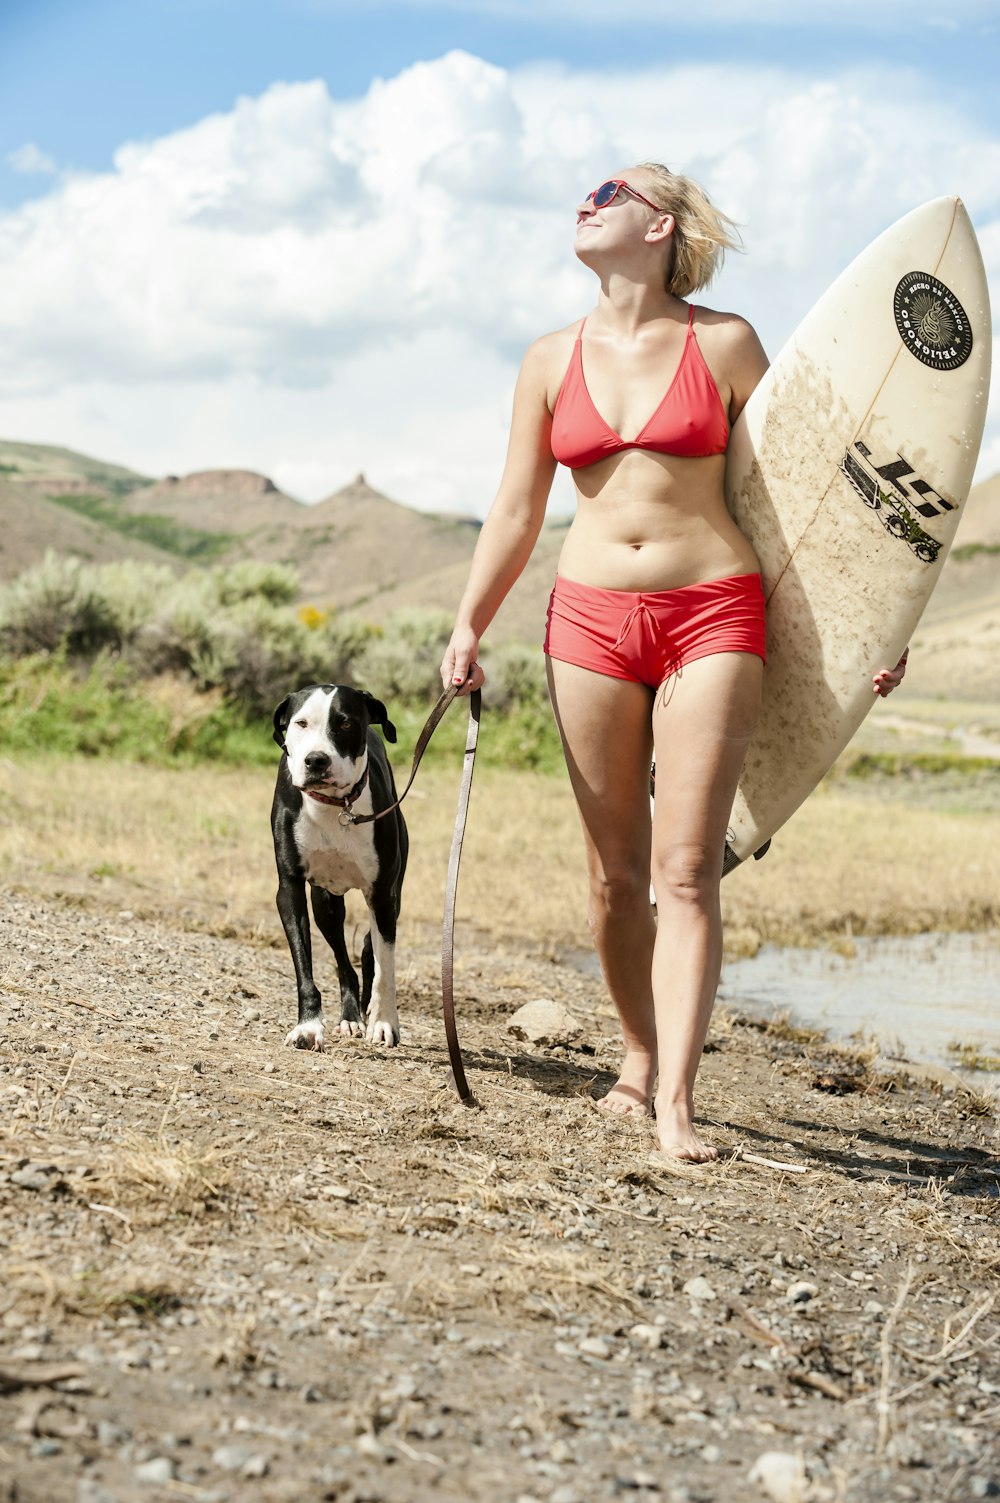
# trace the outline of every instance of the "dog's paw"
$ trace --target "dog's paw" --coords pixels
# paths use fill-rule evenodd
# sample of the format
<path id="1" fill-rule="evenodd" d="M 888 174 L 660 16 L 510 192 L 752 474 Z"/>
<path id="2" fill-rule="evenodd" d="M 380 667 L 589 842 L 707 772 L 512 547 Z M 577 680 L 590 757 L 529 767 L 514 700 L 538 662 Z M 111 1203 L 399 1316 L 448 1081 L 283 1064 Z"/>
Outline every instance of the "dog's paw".
<path id="1" fill-rule="evenodd" d="M 365 1035 L 366 1042 L 370 1045 L 377 1045 L 389 1048 L 397 1045 L 399 1041 L 399 1028 L 398 1021 L 386 1017 L 382 1018 L 370 1018 Z"/>
<path id="2" fill-rule="evenodd" d="M 365 1035 L 365 1025 L 359 1020 L 352 1020 L 341 1018 L 337 1029 L 341 1037 L 359 1038 Z"/>
<path id="3" fill-rule="evenodd" d="M 307 1023 L 299 1024 L 286 1035 L 285 1042 L 286 1046 L 293 1046 L 300 1049 L 308 1049 L 322 1052 L 324 1040 L 325 1029 L 322 1021 L 314 1021 Z"/>

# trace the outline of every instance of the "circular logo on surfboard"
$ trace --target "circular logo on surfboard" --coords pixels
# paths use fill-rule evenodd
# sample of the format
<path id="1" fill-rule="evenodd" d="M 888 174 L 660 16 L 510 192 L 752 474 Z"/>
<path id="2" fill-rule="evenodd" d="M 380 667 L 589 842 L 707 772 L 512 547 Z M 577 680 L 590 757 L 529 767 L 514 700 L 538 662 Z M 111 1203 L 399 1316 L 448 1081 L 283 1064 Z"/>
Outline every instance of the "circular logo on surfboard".
<path id="1" fill-rule="evenodd" d="M 896 324 L 904 346 L 923 364 L 934 369 L 953 370 L 964 364 L 971 351 L 973 343 L 970 321 L 960 302 L 945 284 L 929 273 L 915 271 L 907 274 L 899 281 L 894 296 L 894 311 Z"/>

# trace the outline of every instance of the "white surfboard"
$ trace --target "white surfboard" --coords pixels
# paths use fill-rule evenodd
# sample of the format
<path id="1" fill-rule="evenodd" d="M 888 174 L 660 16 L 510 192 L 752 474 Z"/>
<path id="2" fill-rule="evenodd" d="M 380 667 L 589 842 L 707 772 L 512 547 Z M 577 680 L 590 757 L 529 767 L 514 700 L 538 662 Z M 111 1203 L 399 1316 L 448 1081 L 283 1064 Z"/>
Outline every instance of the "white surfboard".
<path id="1" fill-rule="evenodd" d="M 957 197 L 931 201 L 900 220 L 868 247 L 832 285 L 792 335 L 734 426 L 727 458 L 726 491 L 731 511 L 760 559 L 767 607 L 768 651 L 761 716 L 746 757 L 727 837 L 726 872 L 761 849 L 828 771 L 875 701 L 871 680 L 877 670 L 898 662 L 939 575 L 971 485 L 985 422 L 991 355 L 989 297 L 982 259 L 967 212 Z"/>

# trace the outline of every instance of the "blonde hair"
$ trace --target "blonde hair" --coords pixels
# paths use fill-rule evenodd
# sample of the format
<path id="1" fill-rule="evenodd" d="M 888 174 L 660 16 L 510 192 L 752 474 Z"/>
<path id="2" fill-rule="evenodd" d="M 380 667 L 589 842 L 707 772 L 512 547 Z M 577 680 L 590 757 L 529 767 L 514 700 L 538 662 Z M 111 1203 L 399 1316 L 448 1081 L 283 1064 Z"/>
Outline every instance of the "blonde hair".
<path id="1" fill-rule="evenodd" d="M 672 172 L 661 163 L 643 162 L 641 166 L 654 180 L 648 196 L 661 208 L 675 217 L 675 228 L 673 238 L 674 252 L 666 274 L 666 291 L 682 298 L 709 284 L 723 265 L 725 250 L 742 250 L 742 242 L 736 224 L 715 207 L 705 190 L 691 178 Z"/>

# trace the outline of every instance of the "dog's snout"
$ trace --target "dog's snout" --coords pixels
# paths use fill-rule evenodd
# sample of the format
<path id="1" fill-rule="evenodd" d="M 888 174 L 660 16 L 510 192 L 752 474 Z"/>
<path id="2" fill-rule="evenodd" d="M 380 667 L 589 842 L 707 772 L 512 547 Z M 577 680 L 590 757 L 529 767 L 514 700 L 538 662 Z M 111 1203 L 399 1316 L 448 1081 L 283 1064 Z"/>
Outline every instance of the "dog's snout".
<path id="1" fill-rule="evenodd" d="M 329 772 L 331 765 L 331 757 L 327 753 L 320 751 L 314 751 L 307 754 L 304 759 L 304 765 L 309 776 L 320 777 Z"/>

